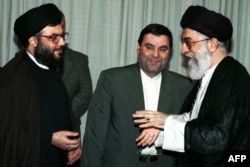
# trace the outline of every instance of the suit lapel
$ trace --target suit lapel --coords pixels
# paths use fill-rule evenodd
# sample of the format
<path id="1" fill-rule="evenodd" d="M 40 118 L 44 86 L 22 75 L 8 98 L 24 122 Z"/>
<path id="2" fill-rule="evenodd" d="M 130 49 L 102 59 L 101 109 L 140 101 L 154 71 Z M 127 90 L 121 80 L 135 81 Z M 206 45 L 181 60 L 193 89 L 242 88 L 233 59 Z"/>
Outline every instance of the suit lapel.
<path id="1" fill-rule="evenodd" d="M 63 80 L 66 80 L 67 76 L 68 76 L 69 72 L 72 67 L 73 64 L 71 59 L 69 55 L 66 56 L 66 53 L 64 56 L 64 64 L 63 71 L 64 75 L 63 76 Z"/>
<path id="2" fill-rule="evenodd" d="M 136 110 L 141 110 L 145 109 L 144 101 L 143 90 L 141 78 L 139 67 L 138 63 L 137 66 L 133 66 L 136 68 L 132 68 L 132 77 L 128 80 L 128 84 L 131 85 L 131 89 L 129 89 L 129 98 L 131 102 L 134 106 Z"/>
<path id="3" fill-rule="evenodd" d="M 168 80 L 166 75 L 165 72 L 162 72 L 162 78 L 160 92 L 158 106 L 158 111 L 164 112 L 168 112 L 168 113 L 172 111 L 166 111 L 167 107 L 168 109 L 169 107 L 172 102 L 172 98 L 170 97 L 172 97 L 171 84 L 166 80 Z"/>

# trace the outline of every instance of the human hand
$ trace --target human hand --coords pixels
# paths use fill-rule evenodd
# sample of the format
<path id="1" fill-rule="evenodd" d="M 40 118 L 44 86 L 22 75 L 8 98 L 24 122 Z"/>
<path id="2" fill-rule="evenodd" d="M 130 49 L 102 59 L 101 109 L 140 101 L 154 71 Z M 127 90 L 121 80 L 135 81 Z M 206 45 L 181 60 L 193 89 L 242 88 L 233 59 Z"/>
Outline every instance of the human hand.
<path id="1" fill-rule="evenodd" d="M 64 150 L 68 150 L 69 151 L 74 150 L 79 147 L 80 147 L 80 144 L 81 140 L 79 136 L 79 134 L 78 132 L 66 131 L 58 131 L 53 133 L 52 138 L 51 144 L 55 145 L 55 146 Z"/>
<path id="2" fill-rule="evenodd" d="M 142 133 L 136 138 L 137 145 L 139 146 L 146 147 L 144 146 L 149 146 L 153 144 L 157 138 L 159 134 L 160 130 L 156 128 L 145 128 L 147 129 L 143 129 Z"/>
<path id="3" fill-rule="evenodd" d="M 142 128 L 147 128 L 152 127 L 164 129 L 165 121 L 168 115 L 166 113 L 153 111 L 143 110 L 141 111 L 137 111 L 132 115 L 134 119 L 134 123 L 139 124 L 139 127 Z"/>
<path id="4" fill-rule="evenodd" d="M 67 165 L 72 165 L 74 163 L 81 157 L 82 153 L 82 149 L 80 146 L 76 149 L 68 152 L 68 161 Z"/>

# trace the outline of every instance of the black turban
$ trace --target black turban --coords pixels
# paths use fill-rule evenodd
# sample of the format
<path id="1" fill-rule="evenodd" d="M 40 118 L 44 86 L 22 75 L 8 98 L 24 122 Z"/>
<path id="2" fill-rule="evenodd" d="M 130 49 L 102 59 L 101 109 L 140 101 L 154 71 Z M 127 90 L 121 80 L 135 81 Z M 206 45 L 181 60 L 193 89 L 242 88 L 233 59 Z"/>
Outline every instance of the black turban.
<path id="1" fill-rule="evenodd" d="M 182 17 L 180 24 L 182 28 L 189 28 L 197 31 L 211 38 L 216 38 L 220 41 L 223 42 L 228 40 L 232 38 L 233 29 L 232 25 L 229 19 L 221 14 L 207 9 L 203 7 L 199 6 L 190 6 L 185 12 L 183 16 Z"/>
<path id="2" fill-rule="evenodd" d="M 56 25 L 60 23 L 62 19 L 62 12 L 53 4 L 45 4 L 38 7 L 33 8 L 28 11 L 22 15 L 18 18 L 16 20 L 14 24 L 14 31 L 18 38 L 23 42 L 27 41 L 30 37 L 41 31 L 42 29 L 48 25 Z"/>

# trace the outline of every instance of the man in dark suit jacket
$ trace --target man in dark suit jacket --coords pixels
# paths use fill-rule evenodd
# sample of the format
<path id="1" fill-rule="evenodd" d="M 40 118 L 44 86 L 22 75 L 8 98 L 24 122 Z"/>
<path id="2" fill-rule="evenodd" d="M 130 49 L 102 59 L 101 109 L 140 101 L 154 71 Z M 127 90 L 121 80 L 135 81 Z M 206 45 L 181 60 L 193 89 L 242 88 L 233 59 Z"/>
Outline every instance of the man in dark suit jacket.
<path id="1" fill-rule="evenodd" d="M 92 95 L 93 90 L 92 89 L 92 82 L 89 68 L 88 63 L 88 59 L 87 55 L 81 53 L 73 50 L 66 46 L 64 49 L 63 60 L 63 64 L 62 68 L 60 72 L 61 72 L 63 82 L 67 90 L 68 96 L 71 106 L 73 114 L 73 117 L 75 121 L 77 130 L 81 136 L 81 118 L 83 114 L 87 112 Z M 80 166 L 80 161 L 79 161 L 74 165 L 76 166 Z"/>
<path id="2" fill-rule="evenodd" d="M 172 34 L 165 26 L 157 24 L 150 24 L 142 30 L 138 43 L 137 51 L 138 57 L 138 63 L 123 67 L 115 68 L 103 71 L 100 76 L 96 89 L 91 102 L 87 119 L 86 129 L 83 144 L 84 151 L 83 154 L 83 167 L 142 167 L 146 166 L 161 167 L 173 167 L 175 164 L 175 152 L 164 152 L 160 149 L 156 149 L 154 146 L 147 148 L 137 147 L 136 139 L 140 134 L 144 134 L 145 139 L 155 138 L 159 133 L 159 129 L 150 128 L 141 132 L 139 127 L 133 123 L 132 114 L 137 110 L 154 108 L 166 112 L 178 113 L 184 99 L 191 88 L 191 85 L 188 79 L 176 73 L 168 71 L 166 65 L 170 56 L 172 45 Z"/>
<path id="3" fill-rule="evenodd" d="M 64 57 L 64 64 L 62 73 L 62 77 L 63 81 L 68 93 L 72 108 L 73 114 L 78 130 L 80 133 L 81 117 L 87 110 L 92 96 L 93 89 L 92 91 L 92 82 L 90 74 L 90 72 L 88 64 L 88 59 L 87 55 L 85 55 L 79 52 L 77 52 L 67 47 L 65 47 L 64 52 L 63 59 Z"/>

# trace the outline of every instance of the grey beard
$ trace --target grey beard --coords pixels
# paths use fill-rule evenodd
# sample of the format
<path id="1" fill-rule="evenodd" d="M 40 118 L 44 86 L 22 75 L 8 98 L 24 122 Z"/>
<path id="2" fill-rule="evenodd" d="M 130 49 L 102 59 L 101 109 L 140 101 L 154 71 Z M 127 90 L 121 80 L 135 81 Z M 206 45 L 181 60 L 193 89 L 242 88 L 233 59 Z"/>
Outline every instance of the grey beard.
<path id="1" fill-rule="evenodd" d="M 192 55 L 188 54 L 191 56 L 193 56 L 193 59 L 189 60 L 187 69 L 188 75 L 189 75 L 191 79 L 195 80 L 199 80 L 200 79 L 204 76 L 206 72 L 211 66 L 211 57 L 206 47 L 202 47 L 200 51 Z"/>

